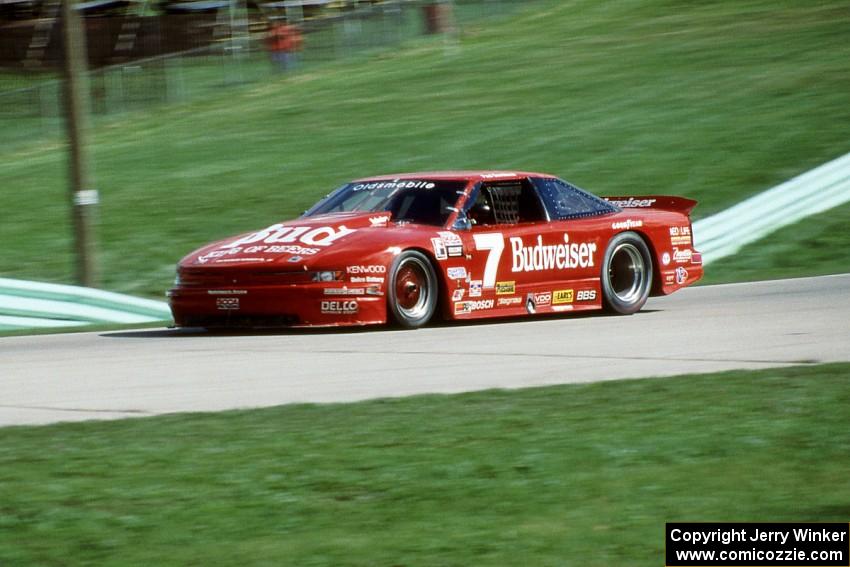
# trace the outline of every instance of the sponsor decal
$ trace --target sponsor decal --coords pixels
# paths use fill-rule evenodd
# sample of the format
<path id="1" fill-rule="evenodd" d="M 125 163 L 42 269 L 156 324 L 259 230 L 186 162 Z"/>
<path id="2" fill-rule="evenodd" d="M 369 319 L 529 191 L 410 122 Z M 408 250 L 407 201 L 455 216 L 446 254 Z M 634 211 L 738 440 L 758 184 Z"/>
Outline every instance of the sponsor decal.
<path id="1" fill-rule="evenodd" d="M 628 230 L 632 228 L 639 228 L 643 226 L 643 220 L 635 220 L 629 219 L 627 220 L 613 223 L 611 226 L 612 229 L 617 230 Z"/>
<path id="2" fill-rule="evenodd" d="M 515 177 L 518 175 L 513 172 L 500 172 L 498 173 L 485 173 L 481 174 L 481 179 L 492 179 L 508 177 Z"/>
<path id="3" fill-rule="evenodd" d="M 689 274 L 686 269 L 682 267 L 677 267 L 675 274 L 676 279 L 676 283 L 680 285 L 684 283 L 687 279 Z"/>
<path id="4" fill-rule="evenodd" d="M 436 237 L 431 239 L 432 245 L 434 252 L 436 260 L 443 260 L 447 259 L 447 253 L 446 246 L 441 238 Z"/>
<path id="5" fill-rule="evenodd" d="M 346 269 L 347 274 L 353 275 L 374 274 L 386 274 L 386 266 L 382 265 L 356 265 L 354 266 L 348 266 Z"/>
<path id="6" fill-rule="evenodd" d="M 367 283 L 380 284 L 384 283 L 384 277 L 368 276 L 364 277 L 360 276 L 351 276 L 348 280 L 352 283 Z"/>
<path id="7" fill-rule="evenodd" d="M 683 227 L 674 226 L 669 229 L 671 240 L 671 244 L 674 246 L 686 246 L 691 244 L 691 231 L 689 226 L 681 226 Z"/>
<path id="8" fill-rule="evenodd" d="M 367 291 L 363 288 L 324 288 L 324 295 L 363 295 Z"/>
<path id="9" fill-rule="evenodd" d="M 510 237 L 512 256 L 512 272 L 525 272 L 557 269 L 558 270 L 593 267 L 597 247 L 596 243 L 580 242 L 569 243 L 569 235 L 565 232 L 563 244 L 544 245 L 542 236 L 537 236 L 536 244 L 526 247 L 521 237 Z"/>
<path id="10" fill-rule="evenodd" d="M 285 253 L 307 255 L 314 255 L 321 250 L 317 248 L 308 248 L 297 245 L 277 245 L 275 246 L 271 246 L 266 249 L 266 253 Z"/>
<path id="11" fill-rule="evenodd" d="M 665 283 L 668 284 L 673 284 L 675 280 L 675 273 L 666 273 L 665 276 Z"/>
<path id="12" fill-rule="evenodd" d="M 342 224 L 337 228 L 328 226 L 318 227 L 310 227 L 288 226 L 278 223 L 260 231 L 253 233 L 221 246 L 222 249 L 230 249 L 241 246 L 260 242 L 267 244 L 293 243 L 297 241 L 308 246 L 327 247 L 339 239 L 355 232 L 357 229 L 349 229 Z"/>
<path id="13" fill-rule="evenodd" d="M 398 180 L 394 181 L 387 181 L 364 183 L 357 184 L 351 189 L 354 191 L 384 189 L 413 189 L 418 188 L 431 189 L 435 187 L 435 183 L 426 181 L 412 180 Z"/>
<path id="14" fill-rule="evenodd" d="M 447 277 L 452 280 L 465 279 L 467 276 L 466 267 L 451 267 L 447 268 Z"/>
<path id="15" fill-rule="evenodd" d="M 607 201 L 620 208 L 642 208 L 651 207 L 656 201 L 656 199 L 636 199 L 630 196 L 628 199 L 618 200 L 606 199 Z"/>
<path id="16" fill-rule="evenodd" d="M 239 297 L 216 297 L 216 306 L 218 310 L 226 310 L 224 311 L 239 310 L 240 308 L 240 302 Z"/>
<path id="17" fill-rule="evenodd" d="M 321 313 L 326 314 L 354 314 L 358 312 L 359 306 L 357 301 L 351 300 L 345 301 L 321 301 Z"/>
<path id="18" fill-rule="evenodd" d="M 208 295 L 246 295 L 248 290 L 241 290 L 229 289 L 227 290 L 207 290 Z"/>
<path id="19" fill-rule="evenodd" d="M 482 294 L 482 289 L 483 285 L 481 280 L 472 280 L 469 285 L 469 297 L 480 297 Z"/>
<path id="20" fill-rule="evenodd" d="M 507 295 L 515 293 L 515 281 L 506 281 L 504 282 L 497 282 L 495 287 L 497 295 Z"/>
<path id="21" fill-rule="evenodd" d="M 462 243 L 461 237 L 457 234 L 453 232 L 449 231 L 440 231 L 436 234 L 438 234 L 443 242 L 447 245 L 461 245 Z"/>
<path id="22" fill-rule="evenodd" d="M 463 314 L 470 313 L 474 311 L 492 309 L 494 305 L 494 299 L 487 299 L 489 300 L 466 301 L 454 303 L 454 310 L 455 314 Z"/>
<path id="23" fill-rule="evenodd" d="M 462 244 L 451 244 L 446 246 L 447 254 L 450 257 L 459 257 L 463 256 L 463 249 Z"/>
<path id="24" fill-rule="evenodd" d="M 452 301 L 456 302 L 462 300 L 464 295 L 465 290 L 463 289 L 455 289 L 453 292 L 452 297 Z"/>
<path id="25" fill-rule="evenodd" d="M 557 290 L 552 292 L 552 304 L 555 305 L 571 303 L 574 301 L 574 290 L 571 289 L 567 290 Z"/>
<path id="26" fill-rule="evenodd" d="M 369 220 L 372 227 L 376 227 L 385 226 L 389 223 L 391 216 L 389 215 L 381 215 L 383 216 L 370 217 Z"/>
<path id="27" fill-rule="evenodd" d="M 693 252 L 691 249 L 684 249 L 674 248 L 673 256 L 673 260 L 677 263 L 690 263 L 692 258 Z"/>
<path id="28" fill-rule="evenodd" d="M 368 286 L 365 290 L 367 295 L 380 296 L 384 295 L 379 286 Z"/>
<path id="29" fill-rule="evenodd" d="M 512 296 L 514 297 L 500 298 L 496 301 L 499 306 L 511 306 L 518 305 L 522 303 L 522 297 L 518 296 Z"/>
<path id="30" fill-rule="evenodd" d="M 671 256 L 668 252 L 664 252 L 662 256 L 662 264 L 665 266 L 669 265 L 671 260 Z"/>
<path id="31" fill-rule="evenodd" d="M 552 308 L 553 311 L 558 312 L 569 311 L 574 309 L 574 306 L 570 304 L 571 305 L 553 305 Z"/>
<path id="32" fill-rule="evenodd" d="M 287 262 L 292 263 L 297 263 L 302 261 L 304 257 L 297 255 L 295 255 L 290 257 L 287 261 Z"/>
<path id="33" fill-rule="evenodd" d="M 576 295 L 576 301 L 582 302 L 583 301 L 594 301 L 597 296 L 597 291 L 590 289 L 588 290 L 579 290 Z"/>
<path id="34" fill-rule="evenodd" d="M 541 293 L 534 293 L 533 297 L 536 306 L 545 306 L 550 305 L 552 297 L 552 292 L 543 292 Z"/>

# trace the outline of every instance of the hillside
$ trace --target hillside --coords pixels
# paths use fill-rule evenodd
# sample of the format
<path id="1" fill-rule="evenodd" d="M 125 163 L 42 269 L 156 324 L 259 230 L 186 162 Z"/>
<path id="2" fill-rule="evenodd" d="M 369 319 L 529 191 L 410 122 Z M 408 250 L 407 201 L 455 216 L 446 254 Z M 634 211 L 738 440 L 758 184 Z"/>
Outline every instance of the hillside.
<path id="1" fill-rule="evenodd" d="M 95 175 L 102 199 L 100 234 L 105 288 L 160 297 L 180 256 L 207 241 L 295 215 L 340 183 L 352 177 L 406 170 L 465 168 L 516 168 L 551 172 L 599 194 L 660 193 L 684 195 L 702 201 L 695 215 L 704 216 L 850 150 L 850 46 L 846 32 L 850 6 L 839 0 L 813 4 L 764 1 L 691 3 L 676 1 L 598 3 L 549 1 L 534 2 L 516 15 L 465 28 L 456 46 L 435 38 L 413 40 L 397 51 L 306 68 L 296 76 L 270 76 L 263 85 L 225 90 L 200 102 L 173 105 L 99 122 L 92 136 Z M 0 154 L 0 192 L 4 202 L 0 238 L 6 249 L 0 264 L 3 276 L 70 282 L 71 266 L 64 151 L 60 140 L 45 138 Z"/>

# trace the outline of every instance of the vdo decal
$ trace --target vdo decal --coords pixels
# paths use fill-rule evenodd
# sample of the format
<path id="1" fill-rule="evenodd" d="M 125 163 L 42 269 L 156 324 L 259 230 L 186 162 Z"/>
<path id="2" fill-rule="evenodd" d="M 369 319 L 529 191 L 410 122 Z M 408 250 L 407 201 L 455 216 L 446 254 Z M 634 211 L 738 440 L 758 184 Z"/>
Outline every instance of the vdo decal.
<path id="1" fill-rule="evenodd" d="M 511 255 L 512 259 L 511 268 L 512 273 L 552 270 L 566 270 L 591 267 L 595 266 L 595 255 L 597 251 L 597 244 L 588 242 L 570 242 L 569 235 L 564 232 L 563 243 L 553 244 L 544 244 L 542 235 L 538 235 L 534 244 L 526 245 L 521 237 L 510 237 Z M 491 289 L 495 285 L 499 262 L 505 247 L 504 236 L 500 233 L 473 234 L 477 250 L 489 252 L 486 262 L 483 283 L 484 289 Z"/>

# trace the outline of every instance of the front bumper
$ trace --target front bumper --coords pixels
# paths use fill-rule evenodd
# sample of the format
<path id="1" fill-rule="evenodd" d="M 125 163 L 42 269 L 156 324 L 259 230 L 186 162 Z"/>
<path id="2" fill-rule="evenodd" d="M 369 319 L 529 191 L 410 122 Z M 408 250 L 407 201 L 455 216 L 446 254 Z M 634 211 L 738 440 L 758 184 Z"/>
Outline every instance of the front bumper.
<path id="1" fill-rule="evenodd" d="M 312 284 L 252 286 L 233 288 L 192 287 L 178 286 L 168 291 L 167 295 L 176 327 L 241 328 L 354 326 L 386 323 L 387 317 L 386 301 L 384 295 L 370 295 L 357 288 L 336 284 L 310 283 Z"/>

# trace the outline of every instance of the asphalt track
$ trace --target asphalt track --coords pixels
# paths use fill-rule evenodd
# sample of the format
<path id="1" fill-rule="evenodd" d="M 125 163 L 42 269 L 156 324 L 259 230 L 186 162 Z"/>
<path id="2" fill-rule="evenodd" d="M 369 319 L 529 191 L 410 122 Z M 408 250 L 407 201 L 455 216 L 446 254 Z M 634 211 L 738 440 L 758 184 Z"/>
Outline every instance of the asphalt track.
<path id="1" fill-rule="evenodd" d="M 690 288 L 668 297 L 650 299 L 644 311 L 632 316 L 564 316 L 482 323 L 438 325 L 415 331 L 377 329 L 344 331 L 213 334 L 180 330 L 148 330 L 0 338 L 0 426 L 145 416 L 167 413 L 270 406 L 296 402 L 339 402 L 427 393 L 451 393 L 491 388 L 512 388 L 741 369 L 753 369 L 850 360 L 850 276 L 846 275 Z"/>

